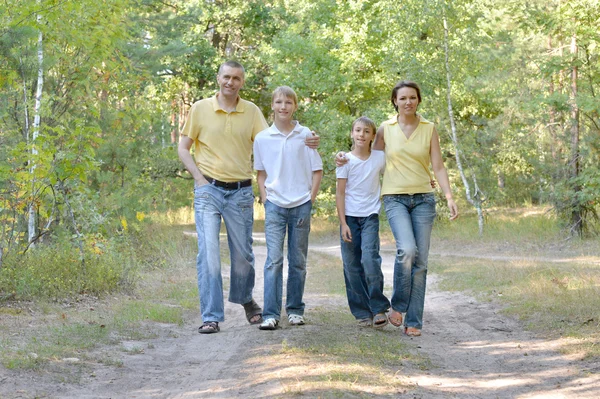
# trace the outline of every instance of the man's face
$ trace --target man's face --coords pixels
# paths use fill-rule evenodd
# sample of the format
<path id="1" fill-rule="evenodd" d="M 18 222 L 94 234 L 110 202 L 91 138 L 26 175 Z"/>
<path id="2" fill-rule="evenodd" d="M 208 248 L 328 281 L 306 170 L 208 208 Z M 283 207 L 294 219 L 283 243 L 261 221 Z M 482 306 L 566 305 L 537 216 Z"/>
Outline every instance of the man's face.
<path id="1" fill-rule="evenodd" d="M 217 80 L 220 88 L 220 93 L 228 97 L 237 97 L 239 91 L 242 87 L 244 83 L 244 73 L 242 69 L 231 67 L 226 65 L 221 68 L 221 70 L 217 76 Z"/>

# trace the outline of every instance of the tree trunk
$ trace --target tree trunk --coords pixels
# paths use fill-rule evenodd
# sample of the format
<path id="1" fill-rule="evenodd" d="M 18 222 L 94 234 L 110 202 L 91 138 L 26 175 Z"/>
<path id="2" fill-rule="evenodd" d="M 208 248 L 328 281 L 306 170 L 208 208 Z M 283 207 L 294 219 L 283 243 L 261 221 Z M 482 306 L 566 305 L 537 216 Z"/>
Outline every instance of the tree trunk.
<path id="1" fill-rule="evenodd" d="M 453 111 L 451 95 L 451 77 L 449 61 L 448 26 L 445 11 L 443 17 L 444 35 L 444 41 L 445 63 L 447 90 L 447 97 L 448 111 L 451 127 L 451 138 L 455 152 L 455 156 L 458 169 L 465 188 L 467 201 L 475 207 L 478 217 L 478 221 L 479 235 L 482 236 L 484 229 L 484 217 L 483 217 L 481 192 L 478 186 L 474 170 L 472 171 L 474 187 L 474 195 L 471 195 L 471 190 L 469 182 L 464 172 L 458 144 L 457 131 L 455 121 L 453 115 Z"/>
<path id="2" fill-rule="evenodd" d="M 43 35 L 41 29 L 38 36 L 38 74 L 35 104 L 35 108 L 33 130 L 31 141 L 32 153 L 32 162 L 30 166 L 30 172 L 32 175 L 32 187 L 31 200 L 29 206 L 28 234 L 29 242 L 32 243 L 36 236 L 36 210 L 34 198 L 35 198 L 35 179 L 34 174 L 36 165 L 35 164 L 35 158 L 38 152 L 35 146 L 35 142 L 39 134 L 40 122 L 41 103 L 43 87 Z M 37 17 L 38 26 L 41 21 L 41 17 L 39 14 Z"/>
<path id="3" fill-rule="evenodd" d="M 581 235 L 583 231 L 583 223 L 582 212 L 578 196 L 581 189 L 580 185 L 576 182 L 580 172 L 580 156 L 579 141 L 580 137 L 579 114 L 579 109 L 577 103 L 577 90 L 578 68 L 576 63 L 578 52 L 576 37 L 573 35 L 570 48 L 573 59 L 573 65 L 571 75 L 571 90 L 570 94 L 571 110 L 571 126 L 570 130 L 571 140 L 570 176 L 573 182 L 573 207 L 571 217 L 571 232 L 575 235 Z"/>

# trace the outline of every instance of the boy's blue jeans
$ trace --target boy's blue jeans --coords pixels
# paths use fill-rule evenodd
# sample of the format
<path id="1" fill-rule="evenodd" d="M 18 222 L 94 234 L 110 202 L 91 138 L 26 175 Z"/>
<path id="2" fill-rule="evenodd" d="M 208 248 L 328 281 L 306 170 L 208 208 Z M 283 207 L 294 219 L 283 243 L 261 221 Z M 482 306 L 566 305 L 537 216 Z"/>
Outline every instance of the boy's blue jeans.
<path id="1" fill-rule="evenodd" d="M 426 287 L 427 267 L 431 233 L 436 214 L 434 193 L 412 194 L 383 195 L 383 201 L 388 220 L 395 239 L 397 252 L 394 267 L 393 294 L 391 302 L 392 308 L 399 312 L 407 312 L 403 324 L 408 327 L 422 328 L 422 320 Z"/>
<path id="2" fill-rule="evenodd" d="M 224 321 L 224 310 L 223 289 L 220 254 L 220 242 L 219 237 L 222 217 L 226 225 L 231 264 L 229 298 L 230 302 L 241 304 L 249 302 L 252 298 L 252 292 L 255 281 L 254 256 L 252 249 L 253 208 L 254 198 L 252 187 L 247 187 L 235 190 L 228 190 L 209 184 L 194 188 L 194 205 L 198 245 L 197 268 L 201 313 L 203 322 L 213 321 L 220 322 Z"/>
<path id="3" fill-rule="evenodd" d="M 346 216 L 346 222 L 350 229 L 353 241 L 349 243 L 341 240 L 341 248 L 347 297 L 351 313 L 357 319 L 372 318 L 375 314 L 386 312 L 390 306 L 388 298 L 383 294 L 384 280 L 381 265 L 379 231 L 379 214 L 373 214 L 367 217 L 358 217 Z"/>
<path id="4" fill-rule="evenodd" d="M 267 258 L 264 269 L 264 301 L 263 318 L 274 318 L 280 321 L 282 302 L 284 242 L 287 229 L 288 241 L 288 273 L 286 293 L 286 312 L 288 316 L 292 314 L 303 315 L 305 306 L 303 299 L 306 275 L 306 265 L 312 204 L 311 200 L 294 208 L 282 208 L 266 200 L 265 207 L 265 232 L 267 248 Z"/>

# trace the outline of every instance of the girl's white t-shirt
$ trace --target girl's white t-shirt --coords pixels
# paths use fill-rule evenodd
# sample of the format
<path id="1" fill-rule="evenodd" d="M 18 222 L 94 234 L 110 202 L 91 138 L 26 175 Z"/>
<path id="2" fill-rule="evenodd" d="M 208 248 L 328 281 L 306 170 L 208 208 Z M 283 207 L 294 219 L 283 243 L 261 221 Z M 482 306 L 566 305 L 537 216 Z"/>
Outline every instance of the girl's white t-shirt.
<path id="1" fill-rule="evenodd" d="M 345 165 L 336 168 L 336 177 L 339 178 L 347 179 L 345 194 L 345 213 L 347 216 L 360 217 L 366 217 L 374 213 L 379 214 L 381 206 L 380 194 L 381 190 L 381 176 L 385 169 L 385 155 L 384 151 L 372 150 L 369 158 L 364 161 L 350 153 L 346 153 L 348 161 Z"/>

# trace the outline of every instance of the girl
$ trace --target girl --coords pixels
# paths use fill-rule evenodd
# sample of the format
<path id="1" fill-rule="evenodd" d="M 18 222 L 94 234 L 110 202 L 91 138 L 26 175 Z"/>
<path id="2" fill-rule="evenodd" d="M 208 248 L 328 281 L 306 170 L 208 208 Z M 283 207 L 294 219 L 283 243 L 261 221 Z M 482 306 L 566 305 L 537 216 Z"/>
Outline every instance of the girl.
<path id="1" fill-rule="evenodd" d="M 345 165 L 336 168 L 337 185 L 336 198 L 337 209 L 340 222 L 341 248 L 347 296 L 350 310 L 361 326 L 383 328 L 388 322 L 386 313 L 390 306 L 389 300 L 383 293 L 384 284 L 381 264 L 379 235 L 380 179 L 385 167 L 385 156 L 383 151 L 371 151 L 371 145 L 375 137 L 376 126 L 372 120 L 362 116 L 353 122 L 351 133 L 353 148 L 351 152 L 346 154 L 348 161 Z"/>

